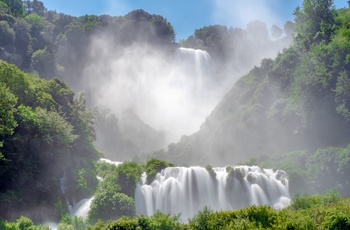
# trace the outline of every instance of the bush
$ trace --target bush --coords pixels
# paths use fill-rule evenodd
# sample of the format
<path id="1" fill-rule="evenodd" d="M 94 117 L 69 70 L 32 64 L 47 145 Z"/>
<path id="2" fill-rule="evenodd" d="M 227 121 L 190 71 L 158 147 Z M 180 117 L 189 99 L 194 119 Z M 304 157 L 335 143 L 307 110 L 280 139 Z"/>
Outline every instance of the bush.
<path id="1" fill-rule="evenodd" d="M 154 179 L 157 173 L 164 169 L 168 167 L 170 167 L 174 166 L 173 164 L 165 161 L 160 160 L 153 158 L 147 162 L 146 165 L 146 170 L 147 176 L 146 180 L 149 185 Z"/>
<path id="2" fill-rule="evenodd" d="M 27 230 L 33 227 L 33 223 L 32 220 L 29 219 L 29 218 L 21 216 L 17 221 L 16 224 L 18 228 L 18 229 L 23 230 Z"/>
<path id="3" fill-rule="evenodd" d="M 332 190 L 324 195 L 320 195 L 308 196 L 301 197 L 300 194 L 296 194 L 296 195 L 290 207 L 289 208 L 296 210 L 302 210 L 309 209 L 315 206 L 320 205 L 328 205 L 335 202 L 339 200 L 340 198 L 339 194 L 334 190 Z"/>
<path id="4" fill-rule="evenodd" d="M 122 216 L 135 216 L 135 206 L 134 199 L 122 193 L 120 193 L 114 190 L 113 187 L 105 188 L 107 189 L 101 190 L 96 194 L 95 198 L 92 203 L 88 214 L 88 218 L 91 223 L 96 223 L 97 220 L 100 219 L 104 221 L 112 220 L 120 218 Z"/>
<path id="5" fill-rule="evenodd" d="M 342 212 L 335 212 L 330 215 L 326 216 L 325 220 L 323 224 L 324 228 L 326 229 L 341 230 L 346 229 L 350 229 L 350 217 Z"/>
<path id="6" fill-rule="evenodd" d="M 112 222 L 108 223 L 105 229 L 123 230 L 132 230 L 137 229 L 137 226 L 138 224 L 136 219 L 131 219 L 128 217 L 121 217 L 121 218 Z"/>
<path id="7" fill-rule="evenodd" d="M 121 192 L 131 197 L 133 197 L 135 192 L 136 186 L 139 181 L 141 177 L 142 172 L 142 168 L 134 162 L 125 162 L 117 167 L 116 171 L 117 175 L 117 182 L 121 188 Z"/>
<path id="8" fill-rule="evenodd" d="M 200 230 L 209 229 L 208 224 L 209 217 L 213 214 L 213 210 L 205 206 L 203 210 L 198 212 L 198 213 L 195 217 L 190 220 L 190 224 L 189 224 L 191 229 L 196 229 Z"/>
<path id="9" fill-rule="evenodd" d="M 97 163 L 96 167 L 97 175 L 101 177 L 101 178 L 105 178 L 106 177 L 110 174 L 114 172 L 117 167 L 115 165 L 105 162 L 100 162 L 98 163 Z"/>
<path id="10" fill-rule="evenodd" d="M 158 212 L 157 211 L 150 219 L 150 224 L 151 222 L 150 229 L 159 230 L 173 230 L 180 229 L 179 216 L 172 216 L 169 214 L 165 214 Z"/>
<path id="11" fill-rule="evenodd" d="M 215 180 L 216 176 L 216 173 L 212 167 L 213 166 L 208 165 L 206 166 L 205 167 L 209 174 L 210 174 L 211 178 L 214 178 Z"/>
<path id="12" fill-rule="evenodd" d="M 58 225 L 57 230 L 71 230 L 69 229 L 76 230 L 86 230 L 88 225 L 87 221 L 81 217 L 73 216 L 72 216 L 67 213 L 68 214 L 63 215 Z"/>

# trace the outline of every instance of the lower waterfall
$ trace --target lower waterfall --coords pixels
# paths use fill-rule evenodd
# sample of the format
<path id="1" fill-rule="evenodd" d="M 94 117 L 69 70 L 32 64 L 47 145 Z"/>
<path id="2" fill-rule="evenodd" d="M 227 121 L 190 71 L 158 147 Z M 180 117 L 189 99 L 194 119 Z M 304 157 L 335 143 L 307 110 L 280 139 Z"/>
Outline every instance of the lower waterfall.
<path id="1" fill-rule="evenodd" d="M 237 209 L 251 205 L 269 205 L 275 209 L 283 208 L 289 205 L 291 200 L 289 194 L 287 174 L 282 170 L 262 169 L 256 166 L 235 166 L 237 167 L 215 168 L 191 167 L 170 167 L 157 174 L 154 180 L 151 184 L 146 184 L 146 175 L 142 175 L 142 180 L 135 193 L 136 214 L 150 216 L 158 211 L 171 214 L 180 214 L 183 222 L 194 216 L 206 206 L 215 211 Z"/>

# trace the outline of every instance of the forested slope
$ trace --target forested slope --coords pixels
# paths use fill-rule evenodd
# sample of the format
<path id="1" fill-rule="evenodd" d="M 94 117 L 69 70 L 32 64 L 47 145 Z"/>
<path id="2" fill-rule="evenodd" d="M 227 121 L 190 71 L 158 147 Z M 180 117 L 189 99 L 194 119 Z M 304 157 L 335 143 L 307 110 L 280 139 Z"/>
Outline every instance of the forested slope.
<path id="1" fill-rule="evenodd" d="M 106 15 L 97 16 L 91 15 L 76 17 L 47 10 L 41 1 L 2 0 L 0 4 L 0 126 L 0 218 L 13 219 L 23 215 L 27 216 L 38 222 L 57 219 L 69 211 L 68 205 L 72 205 L 81 199 L 89 197 L 93 194 L 97 184 L 95 169 L 96 160 L 103 156 L 95 148 L 96 132 L 100 135 L 98 141 L 108 136 L 110 150 L 107 145 L 99 146 L 104 150 L 115 155 L 116 151 L 120 161 L 144 151 L 142 135 L 146 135 L 150 143 L 162 138 L 162 134 L 158 133 L 138 119 L 136 115 L 124 125 L 112 114 L 104 114 L 98 109 L 92 111 L 87 103 L 88 98 L 91 104 L 91 92 L 87 90 L 85 94 L 73 92 L 83 89 L 81 84 L 84 80 L 84 70 L 90 51 L 88 45 L 94 36 L 103 34 L 115 39 L 115 50 L 130 46 L 135 42 L 142 42 L 161 47 L 174 44 L 175 35 L 172 26 L 161 16 L 149 14 L 142 10 L 136 10 L 124 16 L 113 17 Z M 120 133 L 121 128 L 126 134 Z M 100 129 L 95 129 L 98 124 Z"/>
<path id="2" fill-rule="evenodd" d="M 86 106 L 83 95 L 75 96 L 74 92 L 63 82 L 57 79 L 47 80 L 41 79 L 33 75 L 24 73 L 14 66 L 0 61 L 1 114 L 0 125 L 0 209 L 1 217 L 9 219 L 16 217 L 20 214 L 24 214 L 36 220 L 41 220 L 51 216 L 58 216 L 67 210 L 66 196 L 78 200 L 92 194 L 97 183 L 93 162 L 100 157 L 93 144 L 95 136 L 92 113 Z"/>
<path id="3" fill-rule="evenodd" d="M 295 10 L 295 33 L 292 45 L 279 54 L 275 60 L 267 59 L 262 59 L 260 67 L 256 67 L 238 81 L 202 125 L 200 131 L 190 136 L 184 136 L 180 142 L 169 146 L 168 155 L 173 161 L 181 163 L 222 164 L 228 163 L 235 164 L 253 157 L 275 153 L 302 150 L 314 151 L 320 148 L 331 146 L 345 147 L 349 142 L 350 133 L 349 118 L 350 101 L 349 92 L 349 79 L 350 67 L 349 60 L 350 42 L 349 29 L 350 9 L 344 9 L 335 10 L 333 6 L 333 1 L 304 1 L 303 6 Z"/>

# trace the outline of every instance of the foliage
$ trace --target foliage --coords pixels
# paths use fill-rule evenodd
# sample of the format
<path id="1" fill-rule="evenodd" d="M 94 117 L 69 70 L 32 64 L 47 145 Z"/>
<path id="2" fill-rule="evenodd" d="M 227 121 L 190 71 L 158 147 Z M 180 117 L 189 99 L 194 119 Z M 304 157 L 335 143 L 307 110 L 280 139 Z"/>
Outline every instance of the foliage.
<path id="1" fill-rule="evenodd" d="M 0 229 L 5 230 L 48 230 L 51 229 L 47 226 L 38 226 L 34 225 L 32 220 L 26 217 L 22 216 L 15 221 L 17 222 L 9 222 L 0 220 Z"/>
<path id="2" fill-rule="evenodd" d="M 289 208 L 295 210 L 301 210 L 310 209 L 318 205 L 329 205 L 332 203 L 339 201 L 341 198 L 339 194 L 335 191 L 331 191 L 322 196 L 317 195 L 309 196 L 303 196 L 303 197 L 298 194 L 294 197 L 293 201 Z"/>
<path id="3" fill-rule="evenodd" d="M 9 9 L 12 15 L 17 16 L 24 16 L 24 10 L 22 0 L 1 0 Z"/>
<path id="4" fill-rule="evenodd" d="M 0 46 L 5 47 L 5 49 L 9 49 L 14 45 L 15 39 L 15 33 L 13 29 L 14 28 L 11 28 L 8 22 L 4 21 L 0 21 L 0 32 L 1 38 L 2 38 L 0 42 Z"/>
<path id="5" fill-rule="evenodd" d="M 124 16 L 125 22 L 120 28 L 121 34 L 121 40 L 127 44 L 131 41 L 140 41 L 149 43 L 154 44 L 159 44 L 163 45 L 170 44 L 175 42 L 175 35 L 174 30 L 170 23 L 166 19 L 161 16 L 157 15 L 152 15 L 140 9 L 132 11 Z"/>
<path id="6" fill-rule="evenodd" d="M 0 214 L 2 218 L 15 218 L 22 213 L 40 219 L 40 215 L 46 215 L 56 219 L 62 212 L 62 208 L 69 208 L 64 206 L 56 210 L 54 206 L 60 203 L 63 195 L 59 182 L 63 175 L 67 174 L 67 193 L 80 200 L 84 196 L 91 196 L 97 184 L 96 174 L 94 170 L 93 161 L 98 158 L 97 152 L 93 146 L 93 130 L 91 122 L 92 118 L 88 109 L 81 104 L 74 103 L 74 93 L 62 82 L 56 79 L 49 81 L 44 80 L 32 75 L 24 73 L 14 66 L 0 61 L 0 91 L 3 99 L 0 104 L 0 125 L 1 129 L 0 138 L 0 163 L 1 167 L 0 174 Z M 26 213 L 27 209 L 33 210 L 30 214 Z M 51 210 L 44 214 L 41 210 Z"/>
<path id="7" fill-rule="evenodd" d="M 216 177 L 216 173 L 212 167 L 213 166 L 208 165 L 204 167 L 206 168 L 206 169 L 212 178 L 215 178 Z"/>
<path id="8" fill-rule="evenodd" d="M 57 230 L 68 230 L 72 229 L 77 230 L 86 230 L 88 225 L 87 220 L 83 219 L 82 217 L 72 216 L 67 213 L 64 215 L 63 215 L 57 227 Z"/>
<path id="9" fill-rule="evenodd" d="M 305 202 L 314 202 L 313 206 L 297 209 L 292 206 L 282 210 L 274 210 L 266 206 L 253 206 L 244 208 L 239 210 L 215 212 L 206 207 L 193 218 L 186 224 L 180 224 L 177 217 L 172 217 L 166 214 L 157 213 L 153 216 L 149 217 L 141 216 L 132 218 L 123 217 L 117 220 L 106 223 L 100 222 L 89 229 L 182 229 L 347 229 L 349 226 L 349 210 L 350 200 L 342 198 L 333 199 L 331 194 L 316 196 L 304 197 Z"/>
<path id="10" fill-rule="evenodd" d="M 173 164 L 165 161 L 160 160 L 153 158 L 147 162 L 145 167 L 146 175 L 147 173 L 147 177 L 146 179 L 148 184 L 151 184 L 155 177 L 157 173 L 166 168 L 166 167 L 170 167 L 174 166 Z"/>
<path id="11" fill-rule="evenodd" d="M 191 219 L 190 224 L 189 223 L 191 229 L 209 229 L 209 217 L 214 213 L 210 208 L 206 207 L 204 207 L 202 211 L 199 211 L 197 215 L 193 218 Z"/>
<path id="12" fill-rule="evenodd" d="M 343 148 L 349 144 L 350 127 L 349 62 L 350 43 L 349 38 L 349 8 L 336 10 L 331 0 L 318 1 L 314 0 L 305 0 L 302 6 L 295 11 L 295 24 L 287 23 L 288 30 L 295 26 L 294 40 L 291 46 L 280 53 L 275 60 L 263 59 L 260 66 L 252 69 L 249 73 L 239 79 L 203 124 L 201 130 L 176 144 L 169 145 L 168 152 L 168 158 L 177 159 L 177 164 L 198 164 L 198 159 L 202 159 L 201 164 L 225 164 L 229 162 L 239 162 L 246 161 L 251 158 L 268 157 L 275 153 L 285 153 L 305 151 L 311 155 L 318 149 L 325 149 L 331 146 Z M 323 180 L 320 175 L 314 185 L 325 186 L 322 191 L 329 189 L 331 183 L 342 191 L 341 194 L 346 194 L 349 187 L 347 183 L 340 182 L 340 177 L 336 176 L 340 159 L 338 151 L 328 151 L 323 155 L 328 155 L 330 161 L 336 161 L 334 167 L 324 168 Z M 246 31 L 232 30 L 223 31 L 223 37 L 230 36 L 265 39 L 266 26 L 259 22 L 251 23 Z M 292 172 L 293 182 L 299 183 L 298 187 L 304 187 L 305 192 L 310 191 L 308 170 L 303 166 L 296 169 Z M 197 31 L 197 36 L 187 40 L 187 45 L 194 47 L 199 40 L 205 44 L 206 39 L 217 37 L 208 35 L 211 30 L 206 27 Z M 243 54 L 248 53 L 247 49 L 259 44 L 259 40 L 253 40 L 256 42 L 245 46 Z M 225 52 L 234 53 L 230 49 L 226 48 Z M 199 39 L 201 34 L 205 34 L 204 39 Z M 289 40 L 293 33 L 288 31 Z M 321 165 L 328 164 L 325 156 L 325 160 Z M 254 35 L 253 27 L 255 32 L 263 35 Z M 325 182 L 329 179 L 326 185 L 319 185 Z M 229 48 L 236 48 L 236 43 Z M 315 167 L 315 172 L 322 169 Z M 330 172 L 329 176 L 326 171 Z"/>
<path id="13" fill-rule="evenodd" d="M 112 186 L 107 188 L 98 190 L 92 203 L 89 211 L 88 218 L 91 223 L 95 223 L 99 219 L 106 221 L 120 218 L 122 216 L 135 216 L 135 204 L 133 198 L 130 197 L 122 193 L 117 192 Z"/>
<path id="14" fill-rule="evenodd" d="M 38 72 L 39 76 L 43 77 L 44 78 L 46 77 L 51 78 L 55 76 L 56 76 L 57 70 L 56 64 L 56 60 L 53 52 L 49 50 L 48 50 L 46 46 L 44 49 L 40 49 L 35 51 L 32 56 L 32 65 L 34 70 Z"/>
<path id="15" fill-rule="evenodd" d="M 334 16 L 333 12 L 334 2 L 333 0 L 323 0 L 319 1 L 313 0 L 305 0 L 303 3 L 302 8 L 298 7 L 294 12 L 295 16 L 296 26 L 297 40 L 298 44 L 300 44 L 302 48 L 309 50 L 313 44 L 318 44 L 322 41 L 329 42 L 332 34 L 334 30 Z"/>
<path id="16" fill-rule="evenodd" d="M 98 187 L 88 215 L 90 222 L 95 223 L 98 219 L 107 220 L 112 220 L 124 216 L 135 216 L 135 205 L 133 197 L 138 182 L 142 172 L 142 168 L 134 162 L 125 162 L 117 167 L 113 166 L 109 167 L 104 163 L 99 163 L 97 171 L 104 174 L 103 180 Z"/>
<path id="17" fill-rule="evenodd" d="M 349 211 L 350 203 L 350 198 L 341 198 L 332 192 L 324 195 L 307 196 L 295 199 L 290 207 L 280 210 L 275 210 L 266 206 L 252 206 L 237 210 L 214 212 L 206 207 L 201 211 L 187 223 L 179 223 L 179 216 L 171 216 L 168 214 L 157 213 L 149 217 L 144 216 L 130 217 L 123 216 L 119 218 L 104 222 L 100 220 L 93 226 L 89 226 L 83 219 L 76 217 L 72 217 L 67 214 L 63 216 L 58 226 L 58 229 L 88 229 L 92 230 L 109 229 L 148 229 L 152 230 L 175 229 L 279 229 L 348 229 L 350 226 L 350 215 Z M 4 229 L 47 229 L 49 227 L 35 226 L 31 220 L 25 217 L 21 217 L 15 222 L 0 221 L 0 226 Z M 311 205 L 303 205 L 305 204 L 313 204 Z"/>
<path id="18" fill-rule="evenodd" d="M 31 14 L 27 16 L 26 15 L 25 19 L 31 26 L 36 28 L 39 29 L 44 26 L 44 19 L 38 15 L 36 14 Z"/>
<path id="19" fill-rule="evenodd" d="M 105 162 L 100 162 L 95 166 L 97 167 L 96 171 L 98 176 L 99 176 L 103 179 L 105 179 L 107 176 L 115 171 L 116 167 L 114 164 L 112 164 Z"/>
<path id="20" fill-rule="evenodd" d="M 116 220 L 107 222 L 106 224 L 100 222 L 88 229 L 94 230 L 105 229 L 129 229 L 127 230 L 140 229 L 161 230 L 186 229 L 180 224 L 178 216 L 171 216 L 168 214 L 163 214 L 159 212 L 150 217 L 141 216 L 132 218 L 128 217 L 122 217 Z"/>
<path id="21" fill-rule="evenodd" d="M 17 124 L 16 120 L 14 118 L 15 108 L 14 108 L 17 102 L 17 99 L 14 94 L 12 94 L 8 88 L 0 82 L 0 98 L 2 98 L 0 102 L 0 143 L 2 140 L 1 136 L 2 136 L 6 134 L 10 135 L 14 133 L 14 128 L 16 128 Z"/>

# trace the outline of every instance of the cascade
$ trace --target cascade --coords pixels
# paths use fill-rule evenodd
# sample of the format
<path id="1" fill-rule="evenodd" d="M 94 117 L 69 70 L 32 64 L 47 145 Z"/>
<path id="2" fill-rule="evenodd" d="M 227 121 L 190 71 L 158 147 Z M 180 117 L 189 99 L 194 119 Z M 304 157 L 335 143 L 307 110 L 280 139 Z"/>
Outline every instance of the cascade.
<path id="1" fill-rule="evenodd" d="M 268 205 L 276 209 L 280 209 L 289 205 L 291 201 L 289 193 L 288 180 L 286 173 L 282 170 L 263 169 L 257 166 L 244 166 L 207 168 L 196 166 L 190 167 L 168 167 L 156 175 L 152 183 L 147 184 L 146 180 L 147 174 L 143 173 L 141 180 L 135 191 L 135 196 L 136 214 L 150 216 L 154 214 L 158 211 L 175 215 L 180 214 L 183 221 L 186 221 L 194 216 L 206 206 L 215 211 L 239 209 L 251 205 Z M 82 200 L 75 204 L 70 210 L 70 214 L 76 216 L 86 218 L 94 197 Z M 99 162 L 103 162 L 118 165 L 122 162 L 114 162 L 107 159 L 100 159 Z"/>
<path id="2" fill-rule="evenodd" d="M 238 167 L 214 168 L 211 170 L 201 167 L 170 167 L 157 174 L 154 180 L 151 184 L 146 184 L 146 174 L 143 175 L 142 181 L 135 191 L 135 195 L 136 211 L 137 215 L 152 215 L 157 211 L 173 214 L 181 214 L 182 220 L 186 221 L 187 219 L 191 218 L 206 206 L 210 207 L 214 211 L 238 209 L 250 205 L 269 205 L 274 208 L 278 209 L 288 206 L 291 201 L 288 188 L 288 180 L 285 172 L 281 170 L 274 171 L 271 169 L 262 169 L 256 166 L 236 166 Z"/>
<path id="3" fill-rule="evenodd" d="M 194 82 L 195 88 L 196 86 L 196 91 L 200 91 L 204 87 L 206 87 L 208 82 L 210 78 L 211 70 L 210 71 L 211 63 L 211 58 L 207 51 L 196 49 L 187 48 L 179 47 L 177 55 L 177 62 L 179 63 L 180 67 L 184 72 L 188 76 L 195 76 Z"/>
<path id="4" fill-rule="evenodd" d="M 95 197 L 90 197 L 92 198 L 86 198 L 81 200 L 72 207 L 69 209 L 69 213 L 74 216 L 86 218 L 92 202 L 94 198 Z M 98 163 L 105 163 L 112 164 L 116 166 L 118 166 L 123 163 L 122 162 L 114 161 L 104 158 L 100 158 L 98 161 Z M 97 178 L 101 181 L 103 180 L 101 178 Z"/>
<path id="5" fill-rule="evenodd" d="M 71 215 L 79 217 L 86 218 L 92 202 L 94 198 L 95 197 L 91 197 L 91 198 L 82 199 L 75 205 L 74 206 L 70 212 Z"/>

